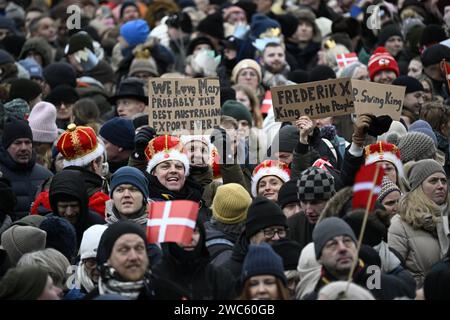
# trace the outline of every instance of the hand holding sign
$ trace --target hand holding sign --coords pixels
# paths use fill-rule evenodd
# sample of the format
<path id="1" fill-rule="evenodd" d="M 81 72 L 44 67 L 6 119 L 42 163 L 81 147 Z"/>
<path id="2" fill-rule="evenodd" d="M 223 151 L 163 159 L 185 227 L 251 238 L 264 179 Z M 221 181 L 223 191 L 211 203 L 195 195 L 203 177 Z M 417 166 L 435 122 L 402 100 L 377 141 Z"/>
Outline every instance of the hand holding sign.
<path id="1" fill-rule="evenodd" d="M 364 146 L 364 142 L 366 138 L 368 130 L 371 125 L 372 121 L 372 119 L 369 115 L 365 114 L 363 114 L 358 116 L 354 125 L 354 132 L 352 136 L 352 142 L 356 144 L 357 146 L 362 147 Z"/>
<path id="2" fill-rule="evenodd" d="M 301 116 L 295 123 L 296 127 L 299 129 L 299 133 L 300 139 L 299 138 L 300 143 L 307 144 L 308 144 L 308 137 L 313 131 L 315 127 L 315 122 L 310 119 L 310 118 L 306 116 Z"/>

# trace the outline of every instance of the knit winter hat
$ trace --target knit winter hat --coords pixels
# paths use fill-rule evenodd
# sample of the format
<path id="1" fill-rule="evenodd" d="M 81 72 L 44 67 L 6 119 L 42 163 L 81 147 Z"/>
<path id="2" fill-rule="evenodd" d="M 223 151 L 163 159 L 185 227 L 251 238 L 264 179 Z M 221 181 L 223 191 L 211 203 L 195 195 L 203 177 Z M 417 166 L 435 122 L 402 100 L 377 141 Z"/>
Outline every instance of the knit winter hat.
<path id="1" fill-rule="evenodd" d="M 286 39 L 290 37 L 296 32 L 298 27 L 299 21 L 296 17 L 291 14 L 283 14 L 285 15 L 281 15 L 277 18 L 281 26 L 282 32 L 284 36 Z"/>
<path id="2" fill-rule="evenodd" d="M 228 183 L 218 187 L 212 203 L 212 213 L 215 220 L 225 224 L 236 224 L 243 221 L 247 218 L 247 211 L 252 201 L 252 200 L 248 192 L 240 184 L 234 183 Z"/>
<path id="3" fill-rule="evenodd" d="M 343 78 L 348 77 L 352 78 L 357 69 L 362 68 L 366 68 L 366 66 L 360 62 L 354 62 L 344 67 L 341 72 L 339 76 Z"/>
<path id="4" fill-rule="evenodd" d="M 91 258 L 97 258 L 97 252 L 100 240 L 104 232 L 108 227 L 107 225 L 93 225 L 84 231 L 82 239 L 79 250 L 80 260 Z"/>
<path id="5" fill-rule="evenodd" d="M 18 98 L 20 98 L 24 100 L 28 103 L 33 100 L 37 98 L 42 92 L 41 86 L 33 80 L 27 79 L 15 79 L 11 83 L 9 94 L 9 99 L 12 100 Z"/>
<path id="6" fill-rule="evenodd" d="M 241 283 L 244 284 L 246 280 L 254 276 L 263 275 L 272 275 L 281 280 L 286 287 L 287 281 L 284 271 L 283 262 L 281 257 L 275 253 L 273 249 L 268 243 L 262 243 L 258 245 L 250 245 L 243 264 L 241 276 Z"/>
<path id="7" fill-rule="evenodd" d="M 2 146 L 6 149 L 17 139 L 30 138 L 28 139 L 33 140 L 33 136 L 32 131 L 27 121 L 15 118 L 11 118 L 6 121 L 4 125 L 4 130 L 2 138 Z"/>
<path id="8" fill-rule="evenodd" d="M 400 150 L 401 160 L 404 164 L 412 160 L 416 161 L 424 159 L 433 159 L 435 156 L 437 150 L 432 138 L 421 132 L 410 132 L 403 136 L 400 140 L 398 146 Z"/>
<path id="9" fill-rule="evenodd" d="M 197 27 L 197 31 L 198 31 L 205 34 L 217 39 L 223 39 L 225 38 L 224 31 L 223 22 L 223 17 L 221 12 L 216 13 L 208 15 L 200 21 Z"/>
<path id="10" fill-rule="evenodd" d="M 447 36 L 445 30 L 442 26 L 435 24 L 431 24 L 426 26 L 425 26 L 421 35 L 419 42 L 420 48 L 425 48 L 425 49 L 433 45 L 438 44 L 443 41 L 447 39 Z"/>
<path id="11" fill-rule="evenodd" d="M 21 266 L 9 269 L 0 282 L 0 300 L 37 300 L 43 292 L 46 286 L 49 274 L 43 268 L 36 266 Z"/>
<path id="12" fill-rule="evenodd" d="M 30 51 L 34 51 L 38 53 L 42 58 L 43 62 L 42 67 L 46 67 L 51 63 L 53 58 L 52 47 L 45 38 L 39 37 L 32 37 L 25 42 L 23 46 L 20 54 L 19 59 L 25 59 Z"/>
<path id="13" fill-rule="evenodd" d="M 126 166 L 119 169 L 112 175 L 111 179 L 111 183 L 110 188 L 111 186 L 110 197 L 112 198 L 114 190 L 120 185 L 125 184 L 130 184 L 134 186 L 139 189 L 142 194 L 144 198 L 144 202 L 146 202 L 149 195 L 148 186 L 148 181 L 144 174 L 138 169 L 130 166 Z"/>
<path id="14" fill-rule="evenodd" d="M 414 163 L 409 173 L 408 178 L 411 189 L 409 190 L 412 191 L 418 187 L 430 176 L 435 173 L 439 172 L 445 174 L 445 172 L 441 164 L 434 160 L 430 159 L 421 160 Z"/>
<path id="15" fill-rule="evenodd" d="M 349 236 L 356 244 L 357 242 L 356 236 L 351 228 L 346 222 L 341 219 L 334 217 L 324 219 L 316 225 L 313 231 L 312 238 L 314 243 L 314 247 L 317 261 L 321 257 L 322 251 L 327 242 L 335 237 L 340 236 Z"/>
<path id="16" fill-rule="evenodd" d="M 120 31 L 120 35 L 126 40 L 130 47 L 133 47 L 146 41 L 148 36 L 150 32 L 150 28 L 145 20 L 137 19 L 138 20 L 133 20 L 126 23 L 121 26 Z"/>
<path id="17" fill-rule="evenodd" d="M 5 122 L 8 117 L 13 117 L 26 120 L 28 117 L 30 112 L 30 108 L 28 104 L 25 100 L 20 98 L 15 99 L 8 102 L 3 105 L 4 116 L 4 120 Z"/>
<path id="18" fill-rule="evenodd" d="M 377 141 L 385 141 L 392 144 L 397 145 L 398 145 L 400 138 L 404 136 L 408 132 L 406 128 L 401 122 L 393 120 L 391 124 L 389 129 L 387 132 L 380 136 L 378 136 Z"/>
<path id="19" fill-rule="evenodd" d="M 37 78 L 43 80 L 43 72 L 42 67 L 38 64 L 34 58 L 26 58 L 26 59 L 18 61 L 19 64 L 27 70 L 30 75 L 30 79 Z"/>
<path id="20" fill-rule="evenodd" d="M 272 247 L 277 254 L 282 258 L 285 271 L 296 270 L 297 268 L 301 252 L 303 248 L 298 242 L 286 239 L 282 239 L 272 244 Z"/>
<path id="21" fill-rule="evenodd" d="M 86 32 L 85 31 L 81 31 L 72 35 L 69 39 L 69 41 L 64 51 L 65 54 L 68 55 L 75 53 L 78 51 L 83 50 L 86 48 L 90 50 L 93 54 L 95 52 L 94 49 L 93 40 L 90 35 Z"/>
<path id="22" fill-rule="evenodd" d="M 133 77 L 136 73 L 143 72 L 147 72 L 151 74 L 152 76 L 157 77 L 159 76 L 159 71 L 158 73 L 157 67 L 154 61 L 150 59 L 139 59 L 135 58 L 131 64 L 129 71 L 128 76 Z"/>
<path id="23" fill-rule="evenodd" d="M 294 149 L 296 148 L 297 144 L 299 141 L 299 131 L 297 127 L 292 125 L 286 125 L 281 128 L 278 135 L 279 139 L 279 151 L 282 152 L 286 152 L 293 153 Z"/>
<path id="24" fill-rule="evenodd" d="M 297 190 L 298 192 L 297 185 L 297 180 L 290 180 L 283 184 L 278 193 L 278 204 L 283 210 L 285 206 L 292 203 L 299 203 L 298 195 Z"/>
<path id="25" fill-rule="evenodd" d="M 260 38 L 260 35 L 264 33 L 269 29 L 279 28 L 281 32 L 281 27 L 278 21 L 274 20 L 270 18 L 266 15 L 257 13 L 252 16 L 252 18 L 250 28 L 251 36 L 255 39 Z"/>
<path id="26" fill-rule="evenodd" d="M 234 100 L 227 100 L 223 105 L 221 109 L 221 114 L 229 116 L 237 120 L 238 121 L 242 120 L 246 120 L 251 128 L 252 124 L 252 116 L 250 112 L 247 108 L 246 106 L 239 102 Z"/>
<path id="27" fill-rule="evenodd" d="M 122 235 L 129 234 L 135 234 L 139 236 L 144 242 L 147 246 L 146 234 L 143 228 L 139 225 L 133 222 L 127 221 L 120 221 L 109 226 L 103 233 L 100 239 L 97 252 L 97 262 L 98 266 L 103 266 L 107 261 L 110 257 L 115 243 Z"/>
<path id="28" fill-rule="evenodd" d="M 33 141 L 38 142 L 53 143 L 57 139 L 58 135 L 58 129 L 56 125 L 56 114 L 57 112 L 55 107 L 53 104 L 46 102 L 40 102 L 35 105 L 31 112 L 28 120 L 33 134 Z"/>
<path id="29" fill-rule="evenodd" d="M 326 80 L 332 79 L 336 79 L 336 74 L 334 70 L 329 66 L 325 65 L 316 65 L 309 71 L 308 80 L 310 82 Z"/>
<path id="30" fill-rule="evenodd" d="M 243 69 L 250 68 L 255 70 L 258 76 L 258 81 L 260 82 L 262 78 L 262 74 L 261 67 L 255 60 L 251 59 L 244 59 L 235 65 L 232 71 L 231 80 L 233 83 L 237 84 L 237 79 L 239 74 Z"/>
<path id="31" fill-rule="evenodd" d="M 70 64 L 63 62 L 57 62 L 51 64 L 44 68 L 43 73 L 44 78 L 48 85 L 53 89 L 58 86 L 64 84 L 74 88 L 76 87 L 76 77 L 77 79 L 76 73 L 74 69 Z"/>
<path id="32" fill-rule="evenodd" d="M 328 200 L 335 194 L 335 185 L 333 176 L 329 172 L 319 168 L 315 167 L 310 167 L 302 172 L 299 179 L 297 180 L 298 198 L 301 201 Z"/>
<path id="33" fill-rule="evenodd" d="M 412 123 L 408 129 L 409 132 L 420 132 L 425 134 L 430 137 L 433 141 L 436 147 L 438 146 L 438 143 L 436 135 L 433 130 L 431 126 L 427 121 L 422 120 L 418 120 L 413 123 Z"/>
<path id="34" fill-rule="evenodd" d="M 135 132 L 132 120 L 116 117 L 103 124 L 99 131 L 99 135 L 111 143 L 117 146 L 126 150 L 134 150 L 134 140 Z"/>
<path id="35" fill-rule="evenodd" d="M 423 52 L 421 56 L 422 63 L 424 67 L 427 67 L 435 64 L 439 64 L 444 58 L 446 61 L 450 61 L 450 48 L 444 45 L 440 44 L 436 44 L 429 47 L 425 50 Z"/>
<path id="36" fill-rule="evenodd" d="M 395 191 L 397 191 L 401 193 L 401 191 L 398 186 L 385 176 L 382 181 L 381 188 L 381 190 L 378 196 L 378 201 L 381 203 L 384 199 L 386 196 Z"/>
<path id="37" fill-rule="evenodd" d="M 391 23 L 392 24 L 387 25 L 381 29 L 379 34 L 378 36 L 379 40 L 378 44 L 383 47 L 387 41 L 388 41 L 390 37 L 397 36 L 401 37 L 403 40 L 403 35 L 400 28 L 395 24 Z"/>
<path id="38" fill-rule="evenodd" d="M 6 251 L 10 260 L 13 265 L 16 265 L 20 258 L 25 254 L 29 252 L 45 249 L 46 241 L 46 232 L 35 227 L 27 226 L 22 226 L 14 225 L 2 233 L 1 238 L 1 244 L 2 248 Z"/>
<path id="39" fill-rule="evenodd" d="M 58 251 L 64 255 L 69 261 L 72 261 L 76 255 L 77 245 L 77 238 L 76 231 L 74 227 L 67 219 L 55 216 L 53 217 L 48 217 L 40 224 L 39 228 L 46 232 L 46 248 L 52 248 Z"/>
<path id="40" fill-rule="evenodd" d="M 272 201 L 266 198 L 262 197 L 256 197 L 252 202 L 248 210 L 246 224 L 246 235 L 247 239 L 249 239 L 256 234 L 265 228 L 273 226 L 283 226 L 288 227 L 287 222 L 287 218 L 282 212 L 280 207 Z"/>
<path id="41" fill-rule="evenodd" d="M 420 82 L 420 81 L 415 78 L 405 75 L 401 76 L 400 76 L 393 81 L 391 85 L 397 85 L 406 87 L 405 95 L 406 94 L 407 94 L 419 91 L 424 91 L 423 85 Z"/>
<path id="42" fill-rule="evenodd" d="M 0 49 L 0 65 L 11 63 L 14 63 L 15 61 L 13 57 L 12 57 L 10 53 L 2 49 Z"/>
<path id="43" fill-rule="evenodd" d="M 33 215 L 29 215 L 25 216 L 22 218 L 13 222 L 13 225 L 26 226 L 30 226 L 39 228 L 41 224 L 46 218 L 47 217 L 43 216 L 34 214 Z"/>
<path id="44" fill-rule="evenodd" d="M 449 260 L 445 259 L 437 263 L 432 267 L 430 271 L 426 274 L 423 287 L 425 300 L 450 300 L 450 288 L 448 284 L 450 280 L 450 269 Z"/>
<path id="45" fill-rule="evenodd" d="M 56 87 L 46 96 L 45 101 L 47 101 L 51 103 L 55 106 L 59 106 L 63 103 L 67 103 L 72 104 L 79 100 L 79 96 L 77 92 L 73 87 L 66 85 L 61 85 Z"/>
<path id="46" fill-rule="evenodd" d="M 384 47 L 378 47 L 373 53 L 369 59 L 368 66 L 369 75 L 372 82 L 377 73 L 383 70 L 390 70 L 395 72 L 396 76 L 398 76 L 400 72 L 399 73 L 399 68 L 397 63 L 395 59 L 390 55 Z"/>

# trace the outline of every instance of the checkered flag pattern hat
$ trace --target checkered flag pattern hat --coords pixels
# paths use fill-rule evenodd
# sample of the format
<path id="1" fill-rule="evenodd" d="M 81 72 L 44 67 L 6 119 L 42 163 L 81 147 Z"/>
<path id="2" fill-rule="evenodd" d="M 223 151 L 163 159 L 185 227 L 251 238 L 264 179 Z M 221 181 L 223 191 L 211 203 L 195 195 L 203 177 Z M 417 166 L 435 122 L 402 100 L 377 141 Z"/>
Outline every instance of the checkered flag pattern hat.
<path id="1" fill-rule="evenodd" d="M 335 193 L 334 179 L 332 175 L 326 171 L 322 169 L 315 167 L 310 167 L 302 172 L 300 177 L 297 182 L 298 194 L 299 201 L 329 200 Z"/>

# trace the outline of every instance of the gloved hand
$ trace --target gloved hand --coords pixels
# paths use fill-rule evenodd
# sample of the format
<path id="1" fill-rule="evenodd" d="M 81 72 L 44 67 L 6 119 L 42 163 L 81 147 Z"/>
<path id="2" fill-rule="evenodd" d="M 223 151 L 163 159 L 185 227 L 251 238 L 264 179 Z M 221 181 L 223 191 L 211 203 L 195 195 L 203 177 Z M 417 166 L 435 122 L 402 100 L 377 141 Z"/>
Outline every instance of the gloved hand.
<path id="1" fill-rule="evenodd" d="M 215 128 L 211 135 L 210 139 L 211 143 L 215 146 L 218 152 L 219 156 L 219 164 L 234 164 L 234 157 L 236 150 L 236 144 L 234 140 L 228 135 L 226 130 L 220 127 Z"/>
<path id="2" fill-rule="evenodd" d="M 358 116 L 354 125 L 354 131 L 352 137 L 352 142 L 356 144 L 358 146 L 362 148 L 364 146 L 364 142 L 366 138 L 368 130 L 371 125 L 372 121 L 372 117 L 370 115 L 366 114 L 361 114 L 363 115 L 358 115 Z"/>
<path id="3" fill-rule="evenodd" d="M 135 149 L 133 153 L 133 157 L 136 159 L 141 160 L 145 160 L 145 154 L 144 152 L 150 140 L 152 140 L 157 135 L 155 129 L 148 126 L 143 126 L 135 136 L 134 141 L 135 145 Z"/>

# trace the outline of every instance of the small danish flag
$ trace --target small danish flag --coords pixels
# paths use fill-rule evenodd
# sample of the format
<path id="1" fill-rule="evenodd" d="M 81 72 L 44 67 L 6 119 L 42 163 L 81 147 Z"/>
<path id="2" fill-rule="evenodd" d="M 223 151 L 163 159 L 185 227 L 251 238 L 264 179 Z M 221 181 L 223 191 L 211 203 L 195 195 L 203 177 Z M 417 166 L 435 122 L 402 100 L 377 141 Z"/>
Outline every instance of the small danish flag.
<path id="1" fill-rule="evenodd" d="M 351 64 L 359 61 L 356 53 L 354 52 L 350 52 L 352 53 L 341 54 L 337 54 L 336 56 L 336 60 L 340 69 L 342 69 Z"/>
<path id="2" fill-rule="evenodd" d="M 164 201 L 152 202 L 148 206 L 147 238 L 149 243 L 155 243 L 172 242 L 181 243 L 187 245 L 191 243 L 193 231 L 194 231 L 199 208 L 199 204 L 196 202 L 185 200 L 177 200 L 175 201 Z"/>

